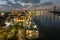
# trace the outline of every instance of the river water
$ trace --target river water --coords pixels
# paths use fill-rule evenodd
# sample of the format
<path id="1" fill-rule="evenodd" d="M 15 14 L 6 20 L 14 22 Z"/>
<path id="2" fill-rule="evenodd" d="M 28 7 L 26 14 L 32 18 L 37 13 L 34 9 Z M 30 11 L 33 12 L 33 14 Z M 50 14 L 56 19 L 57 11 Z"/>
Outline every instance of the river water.
<path id="1" fill-rule="evenodd" d="M 44 12 L 43 13 L 39 13 L 41 14 L 37 16 L 38 15 L 36 15 L 32 17 L 33 21 L 37 24 L 40 34 L 39 36 L 40 36 L 39 40 L 41 39 L 41 40 L 45 39 L 43 40 L 51 40 L 55 39 L 56 40 L 60 39 L 59 37 L 60 35 L 60 16 L 57 16 L 60 14 L 56 15 L 54 13 Z"/>

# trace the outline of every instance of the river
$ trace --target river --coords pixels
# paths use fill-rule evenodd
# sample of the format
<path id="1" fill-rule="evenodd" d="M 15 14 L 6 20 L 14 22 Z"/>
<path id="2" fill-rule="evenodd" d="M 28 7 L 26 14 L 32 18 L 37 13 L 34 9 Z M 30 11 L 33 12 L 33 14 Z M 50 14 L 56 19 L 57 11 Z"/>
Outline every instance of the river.
<path id="1" fill-rule="evenodd" d="M 40 35 L 39 40 L 41 39 L 42 40 L 55 40 L 53 39 L 57 40 L 60 39 L 59 35 L 60 37 L 60 16 L 56 15 L 53 14 L 55 13 L 44 12 L 43 13 L 39 13 L 41 14 L 37 16 L 38 15 L 32 16 L 33 21 L 37 24 L 40 34 L 39 37 Z"/>

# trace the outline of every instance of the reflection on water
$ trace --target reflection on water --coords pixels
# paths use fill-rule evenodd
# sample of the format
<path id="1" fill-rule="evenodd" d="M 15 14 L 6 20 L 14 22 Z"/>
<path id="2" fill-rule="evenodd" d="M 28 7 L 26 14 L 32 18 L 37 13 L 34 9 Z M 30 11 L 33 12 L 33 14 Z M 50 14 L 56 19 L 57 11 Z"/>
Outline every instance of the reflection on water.
<path id="1" fill-rule="evenodd" d="M 44 36 L 45 34 L 45 38 L 47 35 L 47 37 L 51 39 L 51 38 L 55 39 L 56 38 L 60 38 L 58 37 L 60 34 L 60 16 L 56 15 L 55 15 L 52 13 L 46 12 L 41 13 L 39 13 L 43 15 L 35 16 L 31 17 L 35 19 L 33 19 L 38 26 L 40 33 L 41 35 L 41 32 Z"/>
<path id="2" fill-rule="evenodd" d="M 44 25 L 49 27 L 50 26 L 56 26 L 56 24 L 60 24 L 60 16 L 55 15 L 55 17 L 53 13 L 43 13 L 43 15 L 37 16 L 36 17 L 37 20 L 40 20 L 38 21 Z"/>

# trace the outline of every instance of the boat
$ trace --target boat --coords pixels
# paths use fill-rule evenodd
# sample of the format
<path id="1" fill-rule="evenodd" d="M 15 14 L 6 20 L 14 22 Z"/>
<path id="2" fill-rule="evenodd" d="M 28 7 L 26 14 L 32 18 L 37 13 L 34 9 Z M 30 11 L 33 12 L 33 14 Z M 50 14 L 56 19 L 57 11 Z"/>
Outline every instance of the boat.
<path id="1" fill-rule="evenodd" d="M 26 38 L 29 39 L 38 39 L 39 37 L 39 32 L 37 27 L 38 26 L 34 24 L 32 25 L 31 25 L 27 28 L 26 33 Z"/>

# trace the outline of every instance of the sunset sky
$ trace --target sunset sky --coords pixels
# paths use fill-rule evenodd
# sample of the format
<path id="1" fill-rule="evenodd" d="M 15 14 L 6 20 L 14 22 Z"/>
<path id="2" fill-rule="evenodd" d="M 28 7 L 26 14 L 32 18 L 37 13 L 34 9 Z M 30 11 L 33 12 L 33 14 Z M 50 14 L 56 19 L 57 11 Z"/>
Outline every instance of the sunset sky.
<path id="1" fill-rule="evenodd" d="M 41 0 L 41 3 L 48 2 L 52 2 L 56 4 L 60 4 L 60 0 Z M 10 0 L 9 1 L 13 2 L 16 1 L 14 2 L 23 1 L 29 1 L 27 0 Z M 7 3 L 6 2 L 6 0 L 0 0 L 0 3 Z M 38 1 L 36 0 L 35 0 L 33 1 Z M 4 1 L 5 1 L 5 2 L 4 2 Z"/>
<path id="2" fill-rule="evenodd" d="M 55 4 L 60 4 L 60 0 L 41 0 L 42 3 L 47 2 L 53 2 Z"/>
<path id="3" fill-rule="evenodd" d="M 33 2 L 37 2 L 38 3 L 40 2 L 40 0 L 0 0 L 0 8 L 2 8 L 4 11 L 5 9 L 9 9 L 11 6 L 12 8 L 23 8 L 26 4 L 25 4 L 27 2 L 28 5 L 28 2 L 30 2 L 31 1 L 32 2 L 33 1 Z M 56 5 L 58 9 L 60 9 L 60 0 L 41 0 L 41 3 L 44 4 L 44 3 L 48 3 L 51 2 Z M 44 7 L 44 8 L 47 8 L 47 7 Z M 51 7 L 49 6 L 48 8 Z M 56 4 L 58 4 L 57 6 Z M 31 5 L 31 3 L 30 4 Z M 25 2 L 25 3 L 24 2 Z M 54 5 L 53 5 L 54 6 Z M 3 8 L 4 8 L 4 9 Z"/>

